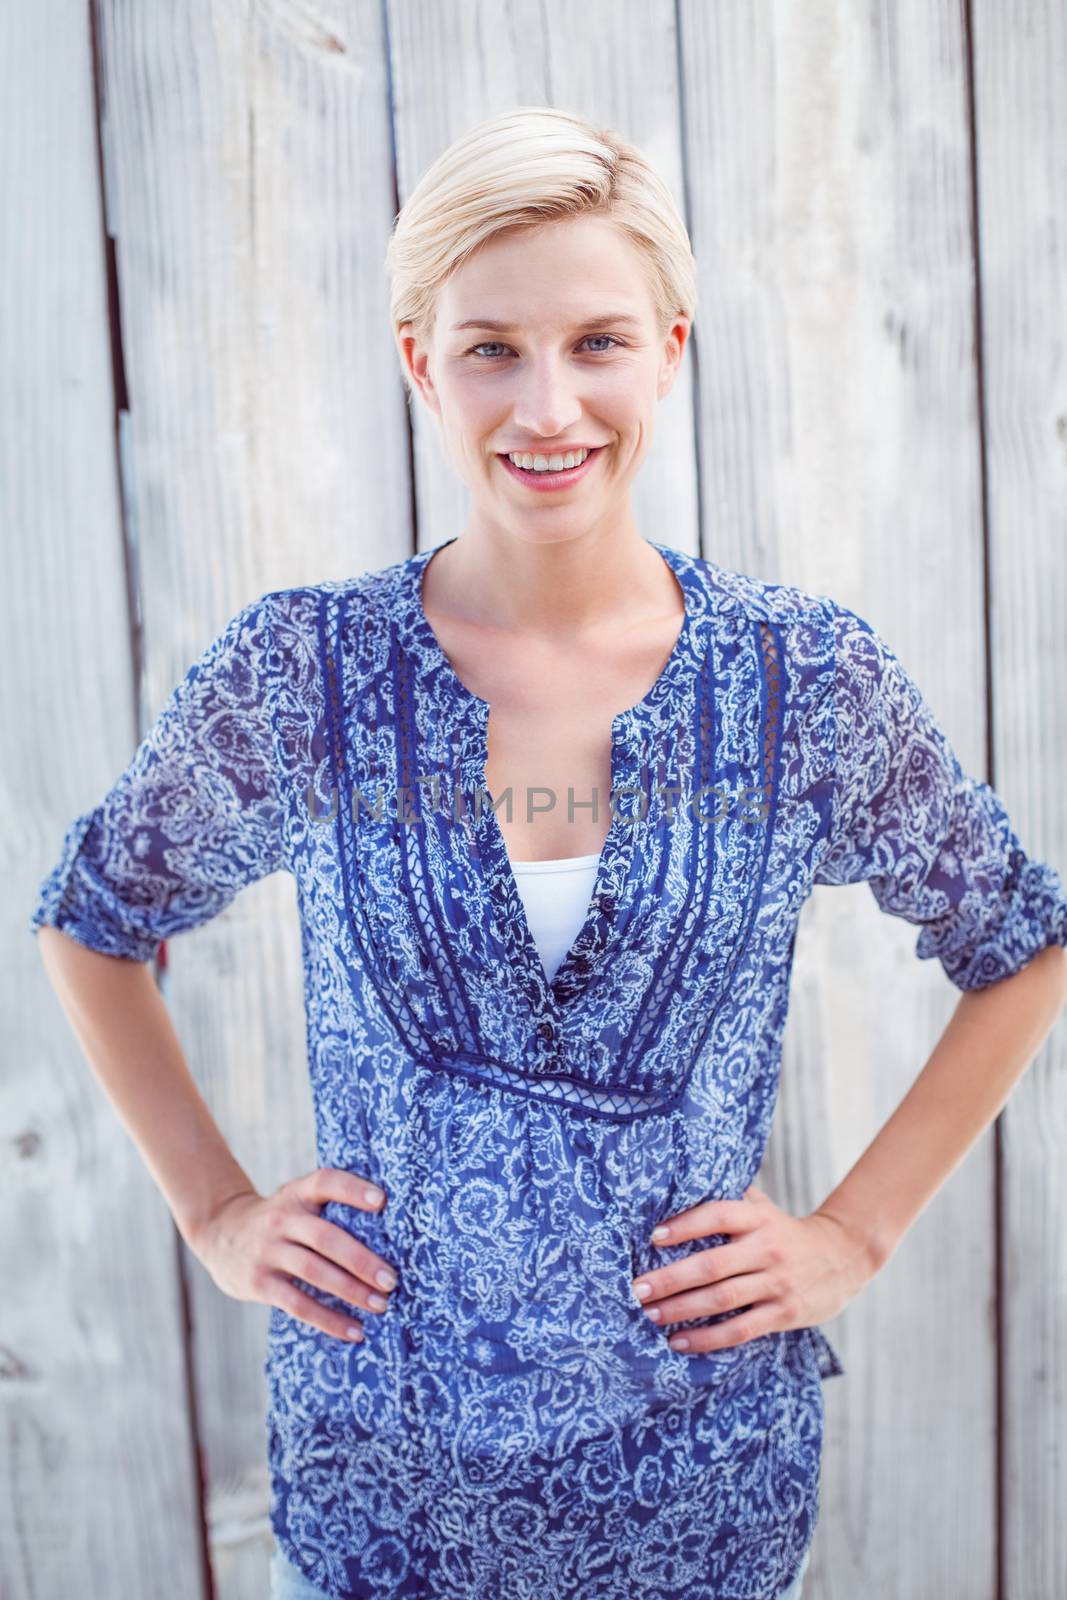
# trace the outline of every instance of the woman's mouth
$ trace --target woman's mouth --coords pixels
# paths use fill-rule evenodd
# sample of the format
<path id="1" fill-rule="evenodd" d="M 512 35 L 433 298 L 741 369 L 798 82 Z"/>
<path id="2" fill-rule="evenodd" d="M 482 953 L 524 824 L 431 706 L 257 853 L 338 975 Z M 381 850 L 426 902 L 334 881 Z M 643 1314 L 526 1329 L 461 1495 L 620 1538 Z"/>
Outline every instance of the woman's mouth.
<path id="1" fill-rule="evenodd" d="M 528 487 L 537 491 L 547 491 L 564 489 L 580 481 L 589 471 L 605 447 L 597 447 L 589 450 L 584 461 L 573 467 L 557 471 L 528 469 L 517 466 L 505 455 L 499 455 L 499 459 L 512 476 Z"/>

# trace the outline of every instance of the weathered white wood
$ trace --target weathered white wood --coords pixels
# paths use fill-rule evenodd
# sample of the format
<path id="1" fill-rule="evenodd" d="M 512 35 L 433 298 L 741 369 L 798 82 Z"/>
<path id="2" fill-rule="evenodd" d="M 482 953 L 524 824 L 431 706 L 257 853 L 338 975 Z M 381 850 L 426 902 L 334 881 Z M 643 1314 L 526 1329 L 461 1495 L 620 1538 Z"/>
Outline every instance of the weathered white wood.
<path id="1" fill-rule="evenodd" d="M 167 1210 L 133 1145 L 97 1085 L 52 993 L 27 927 L 40 879 L 57 857 L 66 825 L 100 798 L 136 745 L 122 531 L 113 430 L 114 403 L 87 8 L 48 0 L 40 5 L 0 7 L 0 190 L 3 196 L 3 266 L 0 284 L 5 402 L 0 437 L 0 510 L 6 577 L 0 593 L 9 669 L 3 674 L 5 1060 L 0 1115 L 4 1159 L 0 1166 L 0 1363 L 3 1433 L 0 1455 L 0 1592 L 9 1597 L 169 1594 L 176 1600 L 197 1600 L 202 1593 L 198 1511 L 174 1238 Z"/>
<path id="2" fill-rule="evenodd" d="M 983 317 L 982 336 L 991 545 L 994 772 L 1026 849 L 1067 868 L 1067 794 L 1065 788 L 1067 645 L 1067 266 L 1067 22 L 1062 5 L 1041 3 L 1018 10 L 982 0 L 974 8 L 979 228 Z M 1000 1322 L 1004 1384 L 1004 1428 L 1000 1443 L 1003 1509 L 1004 1594 L 1022 1600 L 1067 1594 L 1067 1191 L 1063 1153 L 1067 1140 L 1067 1026 L 1061 1021 L 1002 1115 Z"/>
<path id="3" fill-rule="evenodd" d="M 976 411 L 964 43 L 957 6 L 861 8 L 828 0 L 805 6 L 683 3 L 680 8 L 694 251 L 701 265 L 702 310 L 697 323 L 705 550 L 729 566 L 833 595 L 873 621 L 919 681 L 972 770 L 983 772 L 984 685 L 979 441 Z M 823 1385 L 827 1412 L 820 1520 L 804 1595 L 985 1595 L 994 1589 L 993 1280 L 991 1138 L 985 1138 L 864 1293 L 826 1326 L 848 1373 Z M 814 1209 L 853 1164 L 917 1075 L 956 1000 L 940 969 L 915 961 L 915 927 L 880 914 L 866 887 L 816 891 L 802 912 L 784 1053 L 782 1097 L 766 1161 L 768 1192 L 794 1214 Z"/>
<path id="4" fill-rule="evenodd" d="M 393 137 L 400 202 L 439 150 L 479 119 L 512 104 L 555 103 L 617 128 L 651 154 L 685 206 L 701 274 L 695 333 L 633 496 L 640 531 L 746 571 L 836 595 L 878 626 L 923 688 L 970 772 L 986 777 L 986 670 L 992 671 L 994 778 L 1033 853 L 1064 861 L 1065 644 L 1063 319 L 1063 26 L 1054 6 L 1031 7 L 1025 27 L 986 1 L 974 9 L 993 650 L 985 662 L 981 453 L 965 38 L 957 5 L 857 9 L 843 2 L 568 4 L 198 0 L 178 9 L 100 2 L 107 224 L 115 235 L 130 413 L 122 431 L 126 532 L 145 636 L 140 730 L 134 723 L 87 37 L 81 10 L 8 7 L 0 19 L 5 295 L 19 404 L 0 436 L 0 492 L 8 561 L 5 619 L 18 656 L 35 661 L 29 695 L 9 677 L 3 706 L 20 779 L 8 879 L 25 907 L 67 821 L 104 791 L 188 664 L 240 603 L 269 588 L 372 569 L 462 531 L 470 502 L 423 403 L 412 401 L 414 475 L 382 262 L 394 213 Z M 263 1596 L 269 1539 L 262 1364 L 267 1310 L 226 1300 L 174 1236 L 163 1204 L 57 1018 L 24 932 L 12 932 L 8 973 L 30 968 L 13 1012 L 5 1126 L 20 1160 L 6 1172 L 4 1392 L 8 1438 L 4 1584 L 21 1593 L 154 1593 L 162 1571 L 176 1600 L 200 1596 L 200 1518 L 204 1517 L 219 1600 Z M 985 1136 L 862 1297 L 827 1327 L 849 1373 L 828 1383 L 822 1513 L 804 1600 L 830 1595 L 972 1596 L 997 1588 L 997 1472 L 1004 1478 L 1005 1593 L 1036 1600 L 1067 1592 L 1063 1500 L 1065 1270 L 1060 1027 L 1002 1119 L 1005 1274 L 997 1292 L 995 1135 Z M 864 888 L 817 892 L 801 916 L 778 1114 L 759 1183 L 801 1215 L 833 1188 L 904 1094 L 956 1003 L 938 965 L 915 962 L 916 928 L 880 914 Z M 216 922 L 171 944 L 167 997 L 194 1073 L 237 1155 L 263 1191 L 315 1164 L 294 885 L 280 876 L 247 892 Z M 189 1274 L 195 1411 L 186 1392 L 176 1258 Z M 1006 1434 L 997 1439 L 997 1319 L 1004 1332 Z M 38 615 L 55 618 L 48 640 L 19 638 Z"/>
<path id="5" fill-rule="evenodd" d="M 101 5 L 106 115 L 103 131 L 110 221 L 116 235 L 130 391 L 128 522 L 136 542 L 143 599 L 148 701 L 156 709 L 203 645 L 244 601 L 272 587 L 354 574 L 405 555 L 411 548 L 403 392 L 387 330 L 387 283 L 380 265 L 393 217 L 384 46 L 378 7 L 200 2 L 175 9 Z M 317 1165 L 304 1028 L 301 954 L 294 882 L 280 875 L 247 891 L 224 916 L 172 944 L 168 998 L 194 1074 L 237 1157 L 263 1192 Z M 263 1363 L 268 1311 L 223 1298 L 199 1263 L 182 1246 L 190 1279 L 197 1423 L 214 1579 L 218 1596 L 261 1600 L 270 1548 Z"/>

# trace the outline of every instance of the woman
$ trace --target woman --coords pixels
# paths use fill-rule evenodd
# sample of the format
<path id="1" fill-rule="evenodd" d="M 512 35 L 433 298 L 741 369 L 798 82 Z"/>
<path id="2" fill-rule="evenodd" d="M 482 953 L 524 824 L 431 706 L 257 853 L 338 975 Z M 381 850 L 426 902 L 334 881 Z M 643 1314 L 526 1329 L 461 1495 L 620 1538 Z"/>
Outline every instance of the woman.
<path id="1" fill-rule="evenodd" d="M 994 792 L 966 776 L 911 678 L 870 624 L 827 597 L 761 581 L 640 537 L 628 498 L 686 346 L 696 299 L 690 242 L 666 188 L 640 154 L 610 133 L 548 108 L 526 108 L 479 126 L 432 165 L 400 214 L 390 248 L 394 325 L 408 391 L 428 405 L 473 499 L 463 535 L 360 578 L 268 593 L 244 608 L 191 669 L 109 796 L 73 825 L 32 920 L 48 934 L 48 968 L 190 1244 L 224 1293 L 272 1305 L 267 1362 L 275 1600 L 365 1597 L 771 1600 L 798 1596 L 817 1518 L 824 1379 L 843 1370 L 818 1324 L 839 1312 L 881 1266 L 931 1177 L 897 1162 L 898 1215 L 868 1213 L 855 1173 L 810 1217 L 791 1218 L 753 1187 L 773 1116 L 797 916 L 814 883 L 868 882 L 882 908 L 920 925 L 918 956 L 936 956 L 960 990 L 986 989 L 1067 940 L 1067 901 L 1053 868 L 1026 859 Z M 263 1197 L 238 1165 L 194 1092 L 145 965 L 122 991 L 128 1029 L 160 1035 L 153 1085 L 142 1082 L 101 999 L 123 961 L 147 964 L 161 939 L 214 917 L 246 883 L 283 868 L 298 879 L 320 1168 Z M 1040 962 L 1045 1032 L 1063 1001 L 1063 950 Z M 196 1163 L 167 1130 L 180 1117 L 199 1128 Z"/>

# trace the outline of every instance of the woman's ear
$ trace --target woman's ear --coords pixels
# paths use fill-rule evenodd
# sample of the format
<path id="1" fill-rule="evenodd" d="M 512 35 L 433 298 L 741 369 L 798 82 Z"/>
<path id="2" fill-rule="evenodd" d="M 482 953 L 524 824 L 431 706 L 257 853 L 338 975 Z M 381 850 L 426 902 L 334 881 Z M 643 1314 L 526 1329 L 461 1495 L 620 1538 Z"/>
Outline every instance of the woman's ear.
<path id="1" fill-rule="evenodd" d="M 420 342 L 414 331 L 414 324 L 407 322 L 398 326 L 397 340 L 403 362 L 421 396 L 435 413 L 439 413 L 439 402 L 429 369 L 429 351 Z"/>
<path id="2" fill-rule="evenodd" d="M 666 340 L 663 361 L 661 362 L 657 392 L 659 399 L 665 398 L 673 386 L 689 336 L 692 324 L 690 319 L 680 313 L 675 319 Z"/>

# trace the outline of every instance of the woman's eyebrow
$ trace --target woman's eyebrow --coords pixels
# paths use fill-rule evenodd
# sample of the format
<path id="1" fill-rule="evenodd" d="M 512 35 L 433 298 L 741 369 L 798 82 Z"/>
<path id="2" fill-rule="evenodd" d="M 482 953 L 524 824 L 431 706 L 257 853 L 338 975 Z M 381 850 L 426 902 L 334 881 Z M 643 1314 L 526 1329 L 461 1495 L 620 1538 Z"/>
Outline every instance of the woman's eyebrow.
<path id="1" fill-rule="evenodd" d="M 630 313 L 621 312 L 616 314 L 604 314 L 579 321 L 571 331 L 575 331 L 579 328 L 595 328 L 626 323 L 640 327 L 641 319 Z M 506 333 L 514 331 L 515 325 L 489 319 L 472 319 L 455 324 L 450 331 L 457 331 L 474 328 Z"/>

